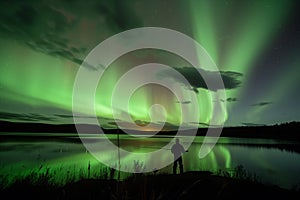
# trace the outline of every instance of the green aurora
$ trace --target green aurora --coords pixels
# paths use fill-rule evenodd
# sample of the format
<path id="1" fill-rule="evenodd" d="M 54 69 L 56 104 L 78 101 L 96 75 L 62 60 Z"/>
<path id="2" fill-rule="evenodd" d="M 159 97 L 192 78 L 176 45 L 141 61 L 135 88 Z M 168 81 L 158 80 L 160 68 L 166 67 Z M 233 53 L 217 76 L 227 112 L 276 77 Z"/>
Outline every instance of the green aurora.
<path id="1" fill-rule="evenodd" d="M 108 37 L 131 28 L 151 26 L 163 27 L 183 32 L 198 41 L 206 50 L 221 71 L 241 73 L 241 86 L 226 90 L 227 99 L 223 100 L 213 99 L 212 91 L 198 88 L 200 124 L 204 125 L 209 123 L 214 113 L 212 103 L 217 100 L 222 109 L 218 122 L 229 126 L 235 126 L 243 123 L 254 124 L 271 124 L 299 120 L 299 104 L 300 96 L 298 91 L 299 69 L 299 25 L 295 21 L 298 3 L 294 1 L 229 1 L 155 1 L 151 3 L 144 1 L 135 1 L 130 4 L 115 2 L 92 2 L 82 5 L 78 2 L 71 5 L 58 1 L 50 3 L 16 3 L 9 7 L 5 5 L 1 6 L 0 27 L 1 41 L 0 58 L 0 103 L 1 119 L 15 121 L 32 121 L 48 123 L 72 123 L 72 98 L 74 81 L 80 65 L 85 57 L 95 46 Z M 163 63 L 178 68 L 190 65 L 186 61 L 170 53 L 152 50 L 145 50 L 128 53 L 114 62 L 105 73 L 99 83 L 95 99 L 97 116 L 104 128 L 115 128 L 111 106 L 112 91 L 119 78 L 127 71 L 137 65 L 152 62 Z M 128 112 L 134 121 L 140 126 L 150 121 L 149 108 L 156 103 L 165 107 L 167 124 L 172 128 L 181 125 L 181 106 L 185 106 L 167 89 L 158 85 L 147 85 L 138 89 L 130 100 Z M 183 88 L 182 92 L 187 102 L 190 98 L 191 91 Z M 85 91 L 81 91 L 83 106 L 79 112 L 85 113 Z"/>

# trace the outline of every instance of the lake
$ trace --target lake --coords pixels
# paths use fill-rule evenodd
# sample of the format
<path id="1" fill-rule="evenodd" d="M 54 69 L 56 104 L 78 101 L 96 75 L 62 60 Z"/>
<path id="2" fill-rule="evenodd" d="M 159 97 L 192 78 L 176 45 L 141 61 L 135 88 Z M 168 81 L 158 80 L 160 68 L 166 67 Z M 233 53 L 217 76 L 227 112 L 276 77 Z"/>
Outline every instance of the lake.
<path id="1" fill-rule="evenodd" d="M 228 138 L 222 137 L 207 156 L 203 158 L 199 158 L 199 153 L 204 137 L 197 136 L 188 150 L 183 156 L 184 171 L 210 171 L 216 173 L 219 169 L 231 173 L 237 166 L 242 165 L 245 170 L 253 175 L 257 176 L 260 181 L 269 184 L 277 185 L 286 188 L 291 188 L 300 184 L 300 157 L 299 150 L 300 144 L 292 141 L 261 139 L 239 138 Z M 76 134 L 59 134 L 39 133 L 33 134 L 15 133 L 13 137 L 1 141 L 0 146 L 0 176 L 12 181 L 15 177 L 22 176 L 35 172 L 43 172 L 49 169 L 57 181 L 62 182 L 69 177 L 101 177 L 101 173 L 107 173 L 108 168 L 89 153 L 81 142 Z M 127 151 L 138 152 L 143 153 L 156 151 L 174 139 L 169 136 L 157 136 L 149 138 L 135 138 L 125 135 L 120 135 L 120 146 Z M 127 156 L 121 160 L 121 166 L 125 168 L 135 168 L 141 172 L 146 169 L 149 171 L 149 163 L 161 162 L 172 157 L 170 149 L 166 148 L 162 156 L 158 158 L 145 155 L 145 159 L 138 160 L 133 156 Z M 118 152 L 110 149 L 102 150 L 99 153 L 106 162 L 110 162 L 117 167 L 118 164 Z M 172 173 L 172 164 L 170 164 L 162 169 L 158 169 L 156 173 Z M 96 145 L 102 145 L 101 142 L 94 140 L 95 135 L 86 134 L 87 141 L 100 143 Z M 117 135 L 108 135 L 109 140 L 116 144 Z M 1 133 L 2 136 L 12 135 L 12 133 Z M 88 166 L 90 165 L 90 174 L 88 174 Z M 185 143 L 184 138 L 181 143 Z"/>

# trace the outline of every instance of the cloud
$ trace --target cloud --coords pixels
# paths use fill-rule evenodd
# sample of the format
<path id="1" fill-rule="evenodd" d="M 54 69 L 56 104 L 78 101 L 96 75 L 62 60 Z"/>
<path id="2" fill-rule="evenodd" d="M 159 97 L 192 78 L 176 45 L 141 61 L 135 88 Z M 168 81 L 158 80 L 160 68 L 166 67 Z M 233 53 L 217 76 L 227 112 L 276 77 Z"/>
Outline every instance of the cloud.
<path id="1" fill-rule="evenodd" d="M 28 122 L 47 123 L 54 124 L 63 122 L 65 124 L 72 124 L 74 123 L 72 114 L 51 114 L 43 115 L 35 113 L 18 113 L 4 112 L 0 112 L 0 120 L 19 122 Z M 106 128 L 111 128 L 111 125 L 116 125 L 112 122 L 118 121 L 122 121 L 117 119 L 115 120 L 109 118 L 101 117 L 97 117 L 98 122 L 101 127 Z M 89 119 L 94 118 L 94 116 L 84 115 L 77 115 L 76 118 Z"/>
<path id="2" fill-rule="evenodd" d="M 189 101 L 176 101 L 176 103 L 185 104 L 190 104 L 192 102 L 188 100 Z"/>
<path id="3" fill-rule="evenodd" d="M 99 28 L 114 32 L 118 32 L 141 25 L 131 8 L 125 2 L 113 1 L 97 1 L 84 4 L 79 3 L 82 1 L 72 1 L 72 3 L 60 1 L 52 1 L 48 2 L 42 1 L 31 2 L 27 1 L 19 1 L 2 1 L 0 8 L 0 34 L 3 38 L 7 38 L 18 42 L 28 47 L 37 52 L 40 52 L 52 56 L 69 60 L 79 65 L 82 65 L 90 69 L 95 70 L 99 69 L 99 66 L 93 66 L 88 63 L 84 63 L 83 59 L 86 55 L 88 47 L 80 45 L 76 39 L 71 36 L 73 31 L 79 30 L 79 24 L 83 18 L 90 17 L 95 20 L 101 18 L 106 21 L 107 27 L 102 24 Z M 86 30 L 86 36 L 89 37 L 89 30 Z M 86 9 L 86 12 L 81 11 Z"/>
<path id="4" fill-rule="evenodd" d="M 227 98 L 226 101 L 229 102 L 233 102 L 237 101 L 237 98 L 235 98 L 229 97 L 231 98 Z"/>
<path id="5" fill-rule="evenodd" d="M 54 114 L 53 116 L 61 118 L 56 121 L 60 121 L 62 119 L 67 119 L 67 122 L 70 123 L 74 123 L 73 119 L 74 117 L 78 119 L 94 119 L 95 117 L 96 116 L 81 114 L 83 115 L 77 115 L 73 116 L 72 114 Z M 96 117 L 98 121 L 99 125 L 101 125 L 101 127 L 107 128 L 108 125 L 116 125 L 115 121 L 120 121 L 119 119 L 115 119 L 115 120 L 110 118 L 97 116 Z"/>
<path id="6" fill-rule="evenodd" d="M 220 99 L 221 102 L 226 102 L 224 101 L 231 102 L 236 102 L 237 100 L 237 98 L 234 98 L 230 97 L 225 100 L 223 99 Z"/>
<path id="7" fill-rule="evenodd" d="M 194 124 L 199 125 L 203 127 L 207 127 L 210 125 L 208 123 L 198 122 L 191 122 L 191 124 Z"/>
<path id="8" fill-rule="evenodd" d="M 69 115 L 59 114 L 53 114 L 56 116 L 62 118 L 73 118 L 73 115 Z"/>
<path id="9" fill-rule="evenodd" d="M 208 89 L 214 91 L 218 91 L 216 90 L 223 89 L 217 84 L 213 84 L 218 82 L 219 75 L 220 75 L 223 81 L 225 90 L 226 89 L 233 89 L 239 87 L 241 84 L 240 78 L 242 77 L 242 74 L 237 72 L 227 71 L 223 71 L 219 72 L 215 71 L 207 71 L 199 68 L 198 71 L 196 68 L 192 67 L 184 67 L 180 68 L 175 68 L 175 71 L 176 70 L 182 74 L 192 87 L 193 88 L 188 88 L 198 93 L 198 88 Z M 161 78 L 163 78 L 170 77 L 179 82 L 183 83 L 181 76 L 180 76 L 172 70 L 163 70 L 157 75 Z M 212 85 L 208 88 L 202 76 L 204 76 L 211 81 Z"/>
<path id="10" fill-rule="evenodd" d="M 112 121 L 108 122 L 108 125 L 112 126 L 109 128 L 116 128 L 129 129 L 133 129 L 142 131 L 145 130 L 145 126 L 147 126 L 147 130 L 156 131 L 162 130 L 167 131 L 171 131 L 178 130 L 179 128 L 179 126 L 175 124 L 168 122 L 159 121 L 153 122 L 152 123 L 147 121 L 137 120 L 133 123 L 138 126 L 133 127 L 132 122 L 128 122 L 120 120 L 119 119 L 118 124 L 114 121 Z M 191 128 L 197 128 L 198 126 L 198 124 L 191 123 L 189 124 L 181 125 L 181 129 L 185 129 L 187 130 Z M 120 124 L 120 128 L 119 126 Z"/>
<path id="11" fill-rule="evenodd" d="M 265 124 L 249 123 L 243 122 L 240 124 L 247 126 L 265 126 Z"/>
<path id="12" fill-rule="evenodd" d="M 271 104 L 274 102 L 261 102 L 253 104 L 250 106 L 266 106 Z"/>
<path id="13" fill-rule="evenodd" d="M 190 124 L 200 125 L 198 126 L 201 128 L 211 127 L 220 128 L 221 126 L 222 125 L 214 124 L 207 123 L 201 122 L 190 122 Z"/>
<path id="14" fill-rule="evenodd" d="M 149 125 L 149 122 L 140 120 L 135 120 L 135 124 L 139 126 L 145 126 Z"/>
<path id="15" fill-rule="evenodd" d="M 25 114 L 23 113 L 16 113 L 4 112 L 0 112 L 0 119 L 5 120 L 10 120 L 25 121 L 32 122 L 49 121 L 55 121 L 55 118 L 47 116 L 34 113 Z"/>
<path id="16" fill-rule="evenodd" d="M 68 20 L 64 13 L 57 10 L 49 5 L 41 3 L 31 4 L 29 2 L 17 1 L 11 6 L 5 4 L 1 6 L 0 25 L 0 34 L 5 37 L 19 42 L 22 44 L 27 46 L 35 51 L 47 54 L 52 56 L 64 58 L 73 61 L 74 63 L 81 64 L 82 60 L 78 58 L 84 53 L 86 49 L 70 46 L 70 41 L 64 34 L 67 29 L 75 25 L 76 22 Z"/>
<path id="17" fill-rule="evenodd" d="M 138 17 L 136 16 L 131 7 L 128 3 L 124 1 L 112 0 L 110 1 L 99 1 L 99 3 L 96 7 L 96 9 L 101 16 L 106 20 L 107 24 L 109 24 L 111 30 L 112 30 L 116 33 L 126 30 L 134 28 L 140 27 L 142 24 Z"/>

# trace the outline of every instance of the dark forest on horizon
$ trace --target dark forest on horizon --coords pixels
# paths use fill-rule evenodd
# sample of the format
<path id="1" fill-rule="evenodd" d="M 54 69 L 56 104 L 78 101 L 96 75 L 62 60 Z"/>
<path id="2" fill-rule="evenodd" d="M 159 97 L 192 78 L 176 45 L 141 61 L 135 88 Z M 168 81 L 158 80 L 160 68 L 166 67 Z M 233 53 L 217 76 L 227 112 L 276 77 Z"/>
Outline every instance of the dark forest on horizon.
<path id="1" fill-rule="evenodd" d="M 259 126 L 250 126 L 228 127 L 224 127 L 220 136 L 223 137 L 256 138 L 276 139 L 280 139 L 295 140 L 300 141 L 300 122 L 288 122 L 282 124 Z M 0 132 L 7 132 L 11 133 L 15 132 L 27 134 L 25 133 L 77 133 L 77 130 L 74 124 L 56 124 L 30 123 L 11 122 L 5 121 L 0 121 Z M 95 125 L 84 124 L 80 124 L 76 125 L 88 131 L 86 133 L 97 134 L 100 127 Z M 102 129 L 105 134 L 126 134 L 123 130 L 119 129 Z M 176 135 L 177 131 L 160 131 L 155 135 Z M 205 136 L 207 133 L 207 128 L 198 128 L 197 132 L 197 136 Z M 133 134 L 140 134 L 144 135 L 151 134 L 154 132 L 142 131 L 130 130 Z M 188 135 L 193 131 L 189 130 L 183 130 L 181 134 Z"/>

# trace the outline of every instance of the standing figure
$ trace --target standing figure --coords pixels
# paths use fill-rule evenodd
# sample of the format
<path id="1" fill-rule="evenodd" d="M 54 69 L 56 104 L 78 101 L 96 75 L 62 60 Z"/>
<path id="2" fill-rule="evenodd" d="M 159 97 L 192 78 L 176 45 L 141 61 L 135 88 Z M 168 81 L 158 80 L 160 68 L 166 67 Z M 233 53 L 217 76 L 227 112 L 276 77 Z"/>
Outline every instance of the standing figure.
<path id="1" fill-rule="evenodd" d="M 173 174 L 176 174 L 177 168 L 178 163 L 180 168 L 180 173 L 183 173 L 183 166 L 182 159 L 182 155 L 185 151 L 183 146 L 179 143 L 179 138 L 176 138 L 176 143 L 172 146 L 171 151 L 173 153 L 174 157 Z"/>

